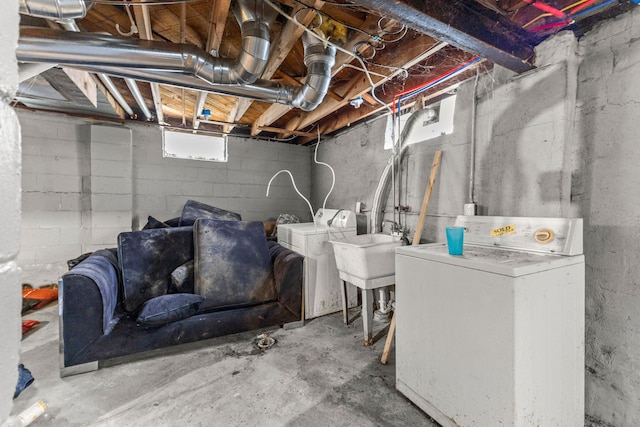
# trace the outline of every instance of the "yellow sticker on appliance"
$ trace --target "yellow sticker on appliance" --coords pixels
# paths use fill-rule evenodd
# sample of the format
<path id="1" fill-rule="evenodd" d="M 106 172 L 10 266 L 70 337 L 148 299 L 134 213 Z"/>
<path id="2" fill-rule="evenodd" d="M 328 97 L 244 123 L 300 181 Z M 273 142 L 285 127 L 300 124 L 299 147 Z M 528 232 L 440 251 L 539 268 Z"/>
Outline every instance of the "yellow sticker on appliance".
<path id="1" fill-rule="evenodd" d="M 514 234 L 516 231 L 514 223 L 509 225 L 507 225 L 500 227 L 491 230 L 491 236 L 494 237 L 498 237 L 507 234 Z"/>

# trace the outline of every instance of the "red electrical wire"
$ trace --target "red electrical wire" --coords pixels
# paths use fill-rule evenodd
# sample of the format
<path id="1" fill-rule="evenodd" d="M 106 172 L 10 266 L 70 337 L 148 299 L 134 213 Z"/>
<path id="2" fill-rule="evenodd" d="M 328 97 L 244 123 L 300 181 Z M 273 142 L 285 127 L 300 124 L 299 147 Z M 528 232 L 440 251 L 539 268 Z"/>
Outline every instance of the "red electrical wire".
<path id="1" fill-rule="evenodd" d="M 583 4 L 577 6 L 568 13 L 570 14 L 574 14 L 594 3 L 599 0 L 588 0 L 584 3 L 581 3 Z"/>
<path id="2" fill-rule="evenodd" d="M 569 19 L 567 15 L 562 11 L 545 3 L 534 0 L 523 0 L 524 2 L 529 4 L 544 12 L 548 13 L 558 18 L 565 19 Z"/>
<path id="3" fill-rule="evenodd" d="M 552 23 L 536 27 L 530 30 L 532 32 L 538 32 L 558 27 L 562 27 L 567 25 L 569 23 L 565 21 L 560 21 L 558 22 Z"/>
<path id="4" fill-rule="evenodd" d="M 559 27 L 563 27 L 569 24 L 573 21 L 573 15 L 589 6 L 599 0 L 587 0 L 587 1 L 577 6 L 573 9 L 570 12 L 567 16 L 569 20 L 563 19 L 565 20 L 552 23 L 533 28 L 534 29 L 529 30 L 533 32 L 538 32 Z"/>
<path id="5" fill-rule="evenodd" d="M 454 73 L 470 64 L 472 62 L 479 58 L 475 55 L 474 57 L 454 68 L 427 82 L 426 82 L 411 89 L 405 90 L 396 94 L 393 99 L 393 109 L 395 113 L 396 106 L 398 99 L 405 95 L 406 95 L 430 85 L 447 76 Z"/>

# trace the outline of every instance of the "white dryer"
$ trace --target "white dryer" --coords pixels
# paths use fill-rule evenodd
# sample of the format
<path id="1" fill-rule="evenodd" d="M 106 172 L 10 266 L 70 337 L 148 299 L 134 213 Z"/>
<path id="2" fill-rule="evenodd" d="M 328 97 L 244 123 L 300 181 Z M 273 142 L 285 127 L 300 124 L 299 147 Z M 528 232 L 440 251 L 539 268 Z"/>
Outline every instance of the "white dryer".
<path id="1" fill-rule="evenodd" d="M 582 427 L 584 422 L 584 376 L 585 266 L 582 251 L 582 219 L 462 216 L 457 218 L 456 225 L 466 227 L 463 256 L 450 256 L 445 243 L 400 247 L 396 249 L 396 388 L 443 426 L 509 426 Z"/>
<path id="2" fill-rule="evenodd" d="M 353 211 L 338 209 L 318 209 L 313 222 L 292 224 L 280 224 L 277 228 L 277 237 L 280 244 L 304 256 L 304 283 L 305 319 L 310 319 L 342 310 L 341 282 L 336 265 L 332 246 L 329 240 L 342 239 L 356 236 L 356 216 Z M 348 290 L 348 307 L 357 306 L 357 289 L 351 285 Z"/>

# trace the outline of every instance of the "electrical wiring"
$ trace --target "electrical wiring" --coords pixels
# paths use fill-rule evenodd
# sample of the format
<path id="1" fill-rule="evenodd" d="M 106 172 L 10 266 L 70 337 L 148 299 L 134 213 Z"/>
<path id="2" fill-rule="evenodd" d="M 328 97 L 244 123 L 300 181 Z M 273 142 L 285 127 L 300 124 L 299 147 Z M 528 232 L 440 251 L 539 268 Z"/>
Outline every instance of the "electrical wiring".
<path id="1" fill-rule="evenodd" d="M 535 0 L 522 0 L 526 3 L 544 12 L 549 13 L 555 17 L 563 19 L 567 19 L 566 14 L 562 11 L 546 3 Z"/>
<path id="2" fill-rule="evenodd" d="M 350 64 L 345 63 L 340 66 L 339 69 L 340 70 L 344 68 L 349 68 L 357 70 L 362 72 L 362 68 L 354 66 Z M 369 70 L 370 74 L 378 77 L 387 78 L 388 76 L 383 74 L 374 72 Z M 390 68 L 394 68 L 392 67 L 387 67 Z"/>
<path id="3" fill-rule="evenodd" d="M 364 62 L 368 64 L 368 65 L 387 69 L 398 71 L 402 74 L 402 79 L 406 79 L 408 76 L 408 71 L 406 68 L 400 67 L 390 66 L 381 64 L 367 60 Z M 372 74 L 377 75 L 384 77 L 388 77 L 387 76 L 381 75 L 370 71 Z"/>
<path id="4" fill-rule="evenodd" d="M 598 0 L 580 0 L 576 2 L 561 9 L 564 12 L 573 8 L 577 6 L 579 6 L 585 3 L 586 3 L 590 4 Z M 552 16 L 554 16 L 549 13 L 543 13 L 538 16 L 530 21 L 523 25 L 523 29 L 528 27 L 539 20 L 546 17 Z"/>
<path id="5" fill-rule="evenodd" d="M 593 12 L 608 6 L 613 3 L 617 2 L 617 0 L 608 0 L 604 2 L 604 3 L 590 7 L 577 13 L 572 13 L 570 16 L 574 19 L 568 22 L 564 20 L 554 22 L 534 28 L 529 31 L 533 32 L 538 32 L 545 31 L 549 29 L 557 28 L 561 28 L 570 24 L 576 19 Z"/>
<path id="6" fill-rule="evenodd" d="M 588 14 L 596 11 L 618 1 L 619 0 L 609 0 L 603 3 L 592 7 L 586 10 L 584 10 L 578 13 L 573 14 L 573 18 L 578 18 Z"/>
<path id="7" fill-rule="evenodd" d="M 365 35 L 375 42 L 384 44 L 385 43 L 393 43 L 401 40 L 405 36 L 408 31 L 408 27 L 402 23 L 399 29 L 395 31 L 391 31 L 384 29 L 381 23 L 386 19 L 390 19 L 382 16 L 378 21 L 377 25 L 380 32 L 384 35 L 401 35 L 391 40 L 385 39 L 379 35 L 371 34 L 359 28 L 352 26 L 333 17 L 324 11 L 305 4 L 298 0 L 295 1 L 304 6 L 293 15 L 294 20 L 297 22 L 297 14 L 304 10 L 310 10 L 316 13 L 322 21 L 322 16 L 325 16 L 334 21 L 347 28 Z M 321 25 L 322 22 L 316 26 L 316 27 Z M 335 3 L 331 3 L 330 4 L 335 5 Z"/>
<path id="8" fill-rule="evenodd" d="M 281 170 L 273 175 L 268 184 L 266 193 L 266 197 L 270 196 L 269 195 L 270 187 L 272 182 L 279 174 L 284 173 L 288 174 L 292 182 L 293 187 L 297 194 L 303 199 L 304 199 L 308 206 L 312 217 L 315 223 L 315 218 L 312 206 L 308 199 L 299 191 L 295 183 L 294 177 L 289 170 Z"/>
<path id="9" fill-rule="evenodd" d="M 587 1 L 577 7 L 574 8 L 576 9 L 572 9 L 570 13 L 575 16 L 578 12 L 584 9 L 599 0 L 587 0 Z"/>
<path id="10" fill-rule="evenodd" d="M 443 74 L 438 77 L 415 88 L 407 90 L 397 93 L 394 97 L 393 108 L 394 106 L 394 111 L 399 113 L 402 101 L 417 95 L 436 85 L 448 80 L 454 77 L 473 65 L 485 61 L 482 58 L 475 56 L 464 63 Z"/>
<path id="11" fill-rule="evenodd" d="M 322 212 L 324 215 L 326 207 L 326 203 L 335 186 L 336 178 L 334 169 L 328 164 L 317 160 L 317 154 L 320 143 L 320 131 L 318 127 L 317 132 L 317 141 L 314 152 L 314 163 L 325 166 L 329 168 L 331 172 L 332 176 L 332 183 L 328 192 L 325 197 L 323 201 L 322 208 Z M 335 214 L 333 218 L 325 222 L 325 227 L 329 240 L 331 240 L 330 230 L 329 227 L 331 223 L 335 217 Z M 329 253 L 328 252 L 318 239 L 317 242 L 325 253 Z M 316 231 L 315 235 L 317 240 L 319 235 L 317 225 L 314 220 Z M 340 209 L 336 214 L 340 212 Z"/>
<path id="12" fill-rule="evenodd" d="M 352 57 L 359 61 L 362 67 L 360 71 L 364 72 L 371 87 L 371 96 L 381 105 L 391 112 L 391 108 L 377 97 L 375 93 L 375 85 L 367 68 L 364 62 L 360 57 L 337 45 L 323 38 L 313 31 L 310 30 L 300 23 L 298 22 L 276 5 L 270 0 L 263 0 L 266 3 L 288 20 L 296 24 L 309 34 L 318 39 L 333 46 L 337 50 L 346 54 Z"/>

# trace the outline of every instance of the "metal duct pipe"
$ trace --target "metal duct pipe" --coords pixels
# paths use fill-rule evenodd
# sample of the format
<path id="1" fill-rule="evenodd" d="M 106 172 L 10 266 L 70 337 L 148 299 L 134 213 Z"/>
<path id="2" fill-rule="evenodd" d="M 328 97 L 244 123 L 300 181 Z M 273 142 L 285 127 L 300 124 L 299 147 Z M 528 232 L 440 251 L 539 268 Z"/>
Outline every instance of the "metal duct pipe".
<path id="1" fill-rule="evenodd" d="M 153 117 L 137 84 L 133 79 L 127 78 L 126 77 L 125 82 L 134 98 L 141 109 L 147 121 L 153 120 Z"/>
<path id="2" fill-rule="evenodd" d="M 304 62 L 308 69 L 308 74 L 304 85 L 297 90 L 294 97 L 291 101 L 291 105 L 307 111 L 315 109 L 322 101 L 328 91 L 331 75 L 331 70 L 335 63 L 336 48 L 330 45 L 325 46 L 323 42 L 305 32 L 302 37 L 305 55 Z"/>
<path id="3" fill-rule="evenodd" d="M 27 15 L 47 19 L 57 20 L 70 19 L 80 19 L 85 17 L 88 10 L 93 4 L 84 0 L 20 0 L 20 4 L 19 13 Z"/>
<path id="4" fill-rule="evenodd" d="M 331 74 L 331 69 L 335 61 L 335 48 L 323 45 L 320 41 L 311 36 L 303 37 L 305 52 L 304 62 L 310 68 L 304 86 L 281 85 L 267 80 L 258 80 L 240 85 L 205 80 L 199 75 L 194 75 L 192 67 L 176 68 L 176 62 L 170 62 L 171 66 L 163 67 L 162 61 L 153 61 L 153 68 L 146 63 L 138 67 L 138 56 L 134 57 L 133 63 L 119 57 L 123 50 L 117 43 L 128 43 L 125 49 L 133 55 L 140 54 L 143 49 L 141 45 L 146 46 L 147 52 L 143 57 L 148 58 L 156 54 L 161 57 L 165 55 L 171 56 L 181 49 L 170 43 L 125 39 L 94 34 L 79 34 L 47 29 L 33 28 L 22 31 L 16 53 L 19 61 L 55 62 L 94 72 L 102 72 L 115 76 L 217 93 L 294 106 L 309 111 L 321 103 L 327 92 Z M 84 42 L 91 46 L 95 43 L 101 46 L 99 54 L 91 48 L 82 48 L 82 55 L 75 52 L 73 47 Z M 194 47 L 186 46 L 192 51 L 198 51 L 199 55 L 210 56 Z M 159 50 L 166 47 L 170 49 L 166 54 Z M 74 40 L 67 44 L 68 39 Z"/>
<path id="5" fill-rule="evenodd" d="M 262 3 L 261 0 L 238 0 L 234 11 L 242 31 L 242 51 L 235 60 L 214 57 L 208 53 L 194 46 L 102 35 L 81 33 L 69 34 L 64 38 L 64 44 L 55 47 L 61 63 L 78 65 L 130 67 L 182 72 L 194 75 L 209 83 L 238 84 L 253 83 L 262 73 L 267 63 L 270 45 L 268 20 L 256 20 L 253 11 L 261 9 L 260 5 L 254 4 L 250 7 L 250 3 Z M 23 30 L 21 36 L 24 49 L 21 56 L 25 62 L 48 62 L 44 59 L 50 56 L 51 43 L 62 41 L 57 30 L 31 28 Z"/>
<path id="6" fill-rule="evenodd" d="M 97 73 L 96 75 L 116 101 L 125 111 L 130 117 L 134 117 L 135 115 L 132 109 L 124 98 L 121 93 L 110 78 L 110 77 L 102 73 Z M 68 31 L 79 32 L 80 30 L 74 19 L 62 19 L 57 21 L 64 28 Z M 139 91 L 134 81 L 133 83 L 135 88 Z M 147 116 L 147 120 L 149 120 L 150 116 Z M 146 108 L 146 104 L 143 105 Z M 141 106 L 145 115 L 144 110 Z M 145 110 L 148 112 L 148 109 Z"/>
<path id="7" fill-rule="evenodd" d="M 125 111 L 130 117 L 134 117 L 134 113 L 129 105 L 113 82 L 110 77 L 102 73 L 97 74 L 98 77 L 118 103 Z"/>
<path id="8" fill-rule="evenodd" d="M 110 66 L 179 72 L 193 75 L 208 83 L 237 84 L 249 83 L 255 81 L 264 68 L 256 69 L 257 74 L 250 79 L 246 70 L 254 60 L 246 58 L 247 53 L 244 49 L 238 60 L 243 71 L 235 70 L 233 61 L 214 57 L 194 46 L 136 39 L 89 33 L 67 33 L 63 35 L 59 30 L 43 28 L 26 28 L 21 30 L 20 43 L 16 52 L 19 59 L 24 62 L 56 62 L 60 64 L 95 66 Z"/>
<path id="9" fill-rule="evenodd" d="M 154 70 L 134 69 L 119 67 L 73 67 L 92 72 L 100 71 L 110 75 L 125 78 L 132 78 L 136 80 L 169 85 L 182 88 L 197 90 L 232 96 L 236 96 L 260 101 L 277 103 L 290 105 L 291 94 L 287 87 L 278 83 L 266 80 L 258 80 L 252 84 L 236 85 L 210 84 L 194 76 L 171 72 L 166 72 Z"/>

